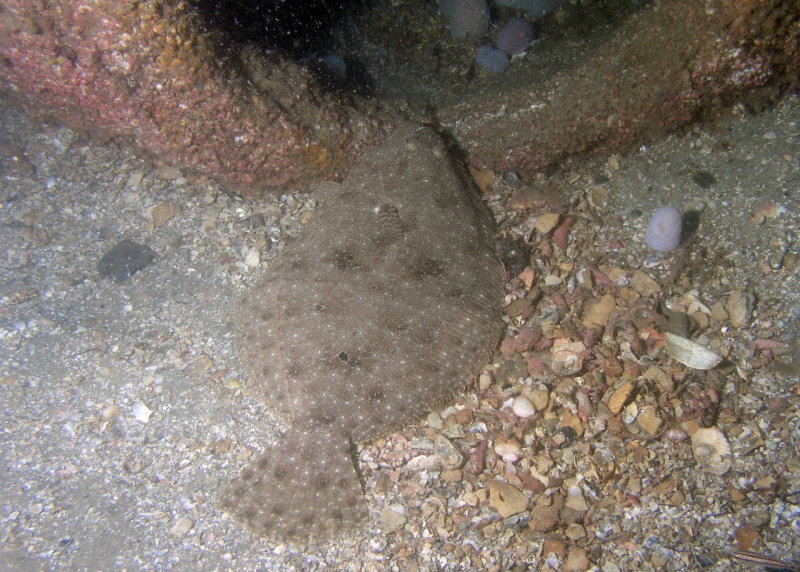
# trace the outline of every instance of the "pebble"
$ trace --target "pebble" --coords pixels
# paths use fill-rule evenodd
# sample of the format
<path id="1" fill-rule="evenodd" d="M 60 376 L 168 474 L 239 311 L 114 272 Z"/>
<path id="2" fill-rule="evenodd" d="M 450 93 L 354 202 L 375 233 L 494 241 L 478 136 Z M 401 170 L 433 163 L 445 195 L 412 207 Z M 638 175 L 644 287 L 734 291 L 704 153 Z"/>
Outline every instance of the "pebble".
<path id="1" fill-rule="evenodd" d="M 389 507 L 385 508 L 380 512 L 378 524 L 381 530 L 386 533 L 394 532 L 402 528 L 407 523 L 407 517 L 405 516 L 403 506 L 397 507 Z"/>
<path id="2" fill-rule="evenodd" d="M 434 451 L 436 455 L 441 461 L 443 466 L 448 469 L 455 469 L 460 467 L 463 463 L 463 455 L 456 445 L 443 435 L 438 432 L 434 438 Z"/>
<path id="3" fill-rule="evenodd" d="M 563 572 L 583 572 L 589 568 L 590 564 L 589 560 L 584 549 L 576 546 L 569 547 L 569 549 L 565 563 L 564 562 Z"/>
<path id="4" fill-rule="evenodd" d="M 489 491 L 489 499 L 491 506 L 497 510 L 503 518 L 518 514 L 526 510 L 529 502 L 527 497 L 518 489 L 510 484 L 496 480 L 492 480 L 487 483 Z"/>
<path id="5" fill-rule="evenodd" d="M 533 227 L 539 232 L 543 234 L 548 234 L 557 226 L 561 217 L 560 213 L 544 213 L 544 214 L 537 216 Z"/>
<path id="6" fill-rule="evenodd" d="M 680 242 L 682 230 L 682 220 L 680 211 L 674 207 L 670 206 L 665 206 L 656 210 L 650 220 L 644 239 L 647 246 L 655 251 L 664 252 L 670 251 L 677 247 Z"/>
<path id="7" fill-rule="evenodd" d="M 523 396 L 519 396 L 514 399 L 512 406 L 512 410 L 517 417 L 524 418 L 529 418 L 536 414 L 536 409 L 531 401 L 527 398 Z"/>
<path id="8" fill-rule="evenodd" d="M 253 269 L 259 266 L 261 261 L 260 253 L 259 249 L 255 248 L 250 248 L 247 252 L 245 256 L 245 265 L 249 268 Z"/>
<path id="9" fill-rule="evenodd" d="M 153 412 L 148 406 L 141 401 L 137 401 L 132 408 L 133 415 L 136 420 L 144 423 L 148 423 Z"/>
<path id="10" fill-rule="evenodd" d="M 119 283 L 123 282 L 152 263 L 156 256 L 154 251 L 147 246 L 139 244 L 129 240 L 122 240 L 116 244 L 103 255 L 96 265 L 100 276 L 109 277 Z"/>
<path id="11" fill-rule="evenodd" d="M 616 300 L 612 294 L 606 294 L 598 299 L 589 300 L 582 322 L 585 328 L 601 327 L 605 327 L 611 314 L 616 308 Z"/>
<path id="12" fill-rule="evenodd" d="M 151 216 L 154 229 L 160 228 L 165 224 L 179 212 L 176 206 L 166 200 L 151 209 Z"/>
<path id="13" fill-rule="evenodd" d="M 170 535 L 176 537 L 181 537 L 186 535 L 194 526 L 194 522 L 187 518 L 178 518 L 170 529 L 169 532 Z"/>
<path id="14" fill-rule="evenodd" d="M 731 325 L 736 328 L 741 328 L 749 324 L 751 315 L 755 304 L 755 296 L 751 293 L 738 287 L 730 295 L 726 307 Z"/>
<path id="15" fill-rule="evenodd" d="M 500 30 L 497 37 L 497 48 L 511 56 L 522 54 L 531 46 L 535 39 L 533 27 L 530 22 L 522 18 L 514 17 L 509 20 Z"/>
<path id="16" fill-rule="evenodd" d="M 477 48 L 475 59 L 477 64 L 484 69 L 492 73 L 499 73 L 504 71 L 508 68 L 510 61 L 507 54 L 500 50 L 496 49 L 489 45 L 484 45 Z"/>

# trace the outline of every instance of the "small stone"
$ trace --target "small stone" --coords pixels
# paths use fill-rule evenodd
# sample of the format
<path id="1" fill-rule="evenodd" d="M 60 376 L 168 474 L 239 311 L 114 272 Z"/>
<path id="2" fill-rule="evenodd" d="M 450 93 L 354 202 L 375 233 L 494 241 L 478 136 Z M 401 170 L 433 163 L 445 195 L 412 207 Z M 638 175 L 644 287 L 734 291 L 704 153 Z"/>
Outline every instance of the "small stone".
<path id="1" fill-rule="evenodd" d="M 546 286 L 556 286 L 562 283 L 563 281 L 559 276 L 552 274 L 550 274 L 545 277 L 545 281 L 544 281 Z"/>
<path id="2" fill-rule="evenodd" d="M 576 511 L 577 512 L 585 512 L 589 509 L 588 505 L 579 488 L 572 486 L 570 490 L 565 502 L 565 507 Z"/>
<path id="3" fill-rule="evenodd" d="M 143 180 L 144 174 L 142 171 L 138 171 L 131 173 L 126 182 L 126 187 L 131 188 L 135 188 L 139 186 Z"/>
<path id="4" fill-rule="evenodd" d="M 605 327 L 611 314 L 616 308 L 616 302 L 612 294 L 604 294 L 601 298 L 592 300 L 587 303 L 587 307 L 582 322 L 583 326 L 589 329 L 596 327 Z"/>
<path id="5" fill-rule="evenodd" d="M 590 564 L 585 550 L 579 547 L 573 546 L 569 550 L 563 569 L 563 572 L 583 572 L 589 568 Z"/>
<path id="6" fill-rule="evenodd" d="M 513 486 L 498 480 L 493 480 L 488 482 L 490 504 L 494 508 L 505 518 L 522 512 L 527 509 L 528 503 L 528 499 L 523 493 Z"/>
<path id="7" fill-rule="evenodd" d="M 535 208 L 539 208 L 545 205 L 546 201 L 546 197 L 543 191 L 537 187 L 530 186 L 515 190 L 510 199 L 510 207 L 515 210 L 530 210 Z"/>
<path id="8" fill-rule="evenodd" d="M 260 251 L 256 248 L 252 248 L 247 251 L 245 258 L 245 265 L 249 268 L 255 268 L 259 266 L 260 262 Z"/>
<path id="9" fill-rule="evenodd" d="M 644 272 L 637 270 L 632 274 L 630 285 L 635 291 L 644 297 L 649 297 L 660 292 L 661 292 L 661 286 L 654 279 Z"/>
<path id="10" fill-rule="evenodd" d="M 167 165 L 164 165 L 158 168 L 158 176 L 163 179 L 168 180 L 174 180 L 182 177 L 182 173 L 180 169 L 176 167 Z"/>
<path id="11" fill-rule="evenodd" d="M 556 556 L 560 561 L 566 556 L 566 544 L 564 540 L 558 537 L 547 537 L 542 544 L 542 556 L 547 558 L 552 554 Z"/>
<path id="12" fill-rule="evenodd" d="M 572 523 L 567 527 L 566 532 L 566 536 L 571 540 L 575 541 L 586 538 L 587 533 L 585 528 L 580 524 L 576 523 Z"/>
<path id="13" fill-rule="evenodd" d="M 745 326 L 749 323 L 751 314 L 755 303 L 755 298 L 753 294 L 742 289 L 738 288 L 730 294 L 726 307 L 730 322 L 733 327 L 738 328 Z"/>
<path id="14" fill-rule="evenodd" d="M 116 417 L 120 412 L 117 406 L 113 404 L 108 404 L 110 405 L 105 406 L 102 411 L 102 415 L 104 419 L 110 419 Z"/>
<path id="15" fill-rule="evenodd" d="M 495 172 L 490 169 L 481 170 L 470 165 L 469 170 L 472 177 L 482 192 L 486 192 L 496 179 L 497 177 Z"/>
<path id="16" fill-rule="evenodd" d="M 653 406 L 649 405 L 642 408 L 637 418 L 637 424 L 649 434 L 654 437 L 658 432 L 663 422 L 663 420 L 657 415 L 656 408 Z"/>
<path id="17" fill-rule="evenodd" d="M 479 377 L 479 388 L 483 391 L 488 390 L 490 386 L 494 383 L 494 379 L 490 372 L 482 372 Z"/>
<path id="18" fill-rule="evenodd" d="M 118 282 L 122 282 L 152 263 L 155 258 L 155 252 L 148 247 L 128 240 L 122 240 L 105 253 L 98 262 L 97 267 L 99 274 L 104 277 L 109 277 Z"/>
<path id="19" fill-rule="evenodd" d="M 531 417 L 536 414 L 536 409 L 531 401 L 527 398 L 523 396 L 519 396 L 513 399 L 512 410 L 517 417 L 524 418 Z"/>
<path id="20" fill-rule="evenodd" d="M 403 507 L 387 507 L 380 512 L 378 526 L 383 532 L 388 533 L 396 531 L 402 528 L 407 523 L 407 518 L 403 513 Z"/>
<path id="21" fill-rule="evenodd" d="M 434 439 L 434 451 L 436 455 L 441 461 L 443 466 L 447 469 L 455 469 L 460 467 L 463 463 L 463 455 L 458 448 L 448 439 L 444 435 L 437 433 Z"/>
<path id="22" fill-rule="evenodd" d="M 537 216 L 534 226 L 536 230 L 543 234 L 547 234 L 553 230 L 557 225 L 561 216 L 559 213 L 544 213 L 544 214 Z"/>
<path id="23" fill-rule="evenodd" d="M 165 201 L 151 209 L 151 216 L 154 228 L 156 229 L 160 228 L 165 224 L 179 212 L 177 208 L 171 202 Z"/>
<path id="24" fill-rule="evenodd" d="M 514 439 L 509 439 L 498 437 L 495 443 L 494 448 L 495 453 L 508 462 L 516 462 L 519 458 L 521 447 L 520 443 Z"/>
<path id="25" fill-rule="evenodd" d="M 141 401 L 137 401 L 132 408 L 133 415 L 136 420 L 144 423 L 148 423 L 153 412 L 150 408 Z"/>
<path id="26" fill-rule="evenodd" d="M 463 478 L 463 472 L 459 469 L 448 470 L 442 471 L 441 475 L 441 479 L 445 482 L 449 483 L 453 483 L 460 482 Z"/>
<path id="27" fill-rule="evenodd" d="M 745 552 L 751 551 L 759 540 L 760 534 L 759 528 L 751 524 L 744 524 L 738 528 L 734 533 L 734 537 L 737 543 L 737 550 Z"/>
<path id="28" fill-rule="evenodd" d="M 563 501 L 560 495 L 556 495 L 551 499 L 544 497 L 540 497 L 531 512 L 531 518 L 527 526 L 535 532 L 542 533 L 548 532 L 554 530 L 560 523 L 560 518 L 559 513 L 563 505 Z"/>
<path id="29" fill-rule="evenodd" d="M 545 389 L 537 389 L 528 393 L 528 397 L 531 401 L 534 407 L 538 411 L 542 411 L 548 408 L 549 402 L 549 392 Z"/>
<path id="30" fill-rule="evenodd" d="M 180 537 L 184 536 L 192 529 L 194 525 L 193 521 L 187 518 L 180 518 L 175 521 L 174 525 L 170 528 L 169 533 L 172 536 L 176 537 Z"/>

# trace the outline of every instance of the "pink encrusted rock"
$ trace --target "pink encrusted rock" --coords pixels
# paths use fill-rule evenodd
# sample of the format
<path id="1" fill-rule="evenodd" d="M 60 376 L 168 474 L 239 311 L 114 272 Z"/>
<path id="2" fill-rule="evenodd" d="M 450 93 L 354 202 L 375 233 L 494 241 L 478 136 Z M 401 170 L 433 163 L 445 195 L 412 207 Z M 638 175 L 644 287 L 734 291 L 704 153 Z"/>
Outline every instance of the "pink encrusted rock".
<path id="1" fill-rule="evenodd" d="M 157 157 L 160 161 L 190 167 L 195 173 L 209 175 L 248 195 L 279 185 L 300 186 L 323 178 L 341 177 L 364 147 L 380 139 L 388 115 L 344 105 L 321 93 L 309 71 L 284 59 L 260 60 L 254 52 L 244 64 L 275 80 L 275 88 L 248 81 L 232 72 L 222 70 L 212 43 L 186 2 L 149 0 L 134 3 L 123 0 L 61 0 L 49 3 L 47 8 L 28 0 L 5 0 L 0 11 L 0 80 L 32 114 L 55 119 L 79 131 L 106 138 L 113 138 Z M 279 90 L 286 85 L 304 87 L 288 96 Z"/>

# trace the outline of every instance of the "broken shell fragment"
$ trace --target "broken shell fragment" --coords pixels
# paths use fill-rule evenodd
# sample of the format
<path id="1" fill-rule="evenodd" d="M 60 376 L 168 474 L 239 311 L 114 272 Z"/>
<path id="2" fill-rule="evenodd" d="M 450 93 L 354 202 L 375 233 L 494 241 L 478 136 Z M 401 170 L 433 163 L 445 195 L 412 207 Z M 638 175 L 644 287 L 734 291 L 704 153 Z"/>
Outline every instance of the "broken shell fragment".
<path id="1" fill-rule="evenodd" d="M 707 471 L 718 476 L 724 475 L 731 468 L 732 460 L 730 445 L 722 432 L 715 427 L 697 429 L 691 438 L 693 455 L 697 463 Z"/>
<path id="2" fill-rule="evenodd" d="M 694 369 L 705 370 L 711 369 L 720 363 L 722 357 L 702 345 L 681 336 L 671 333 L 666 333 L 666 353 L 681 363 Z"/>
<path id="3" fill-rule="evenodd" d="M 616 389 L 608 400 L 608 407 L 612 414 L 616 415 L 619 414 L 623 406 L 634 389 L 633 383 L 627 382 Z"/>

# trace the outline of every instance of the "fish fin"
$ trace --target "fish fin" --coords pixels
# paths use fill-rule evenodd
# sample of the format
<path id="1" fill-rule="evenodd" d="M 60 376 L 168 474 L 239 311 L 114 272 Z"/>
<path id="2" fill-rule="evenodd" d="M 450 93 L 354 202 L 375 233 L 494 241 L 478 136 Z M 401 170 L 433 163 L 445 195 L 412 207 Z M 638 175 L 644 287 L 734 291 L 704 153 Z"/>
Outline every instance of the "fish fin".
<path id="1" fill-rule="evenodd" d="M 359 476 L 353 458 L 350 439 L 344 435 L 332 435 L 326 431 L 291 430 L 273 446 L 247 467 L 220 494 L 220 506 L 258 535 L 275 539 L 299 543 L 321 540 L 358 527 L 366 521 L 368 515 Z"/>

